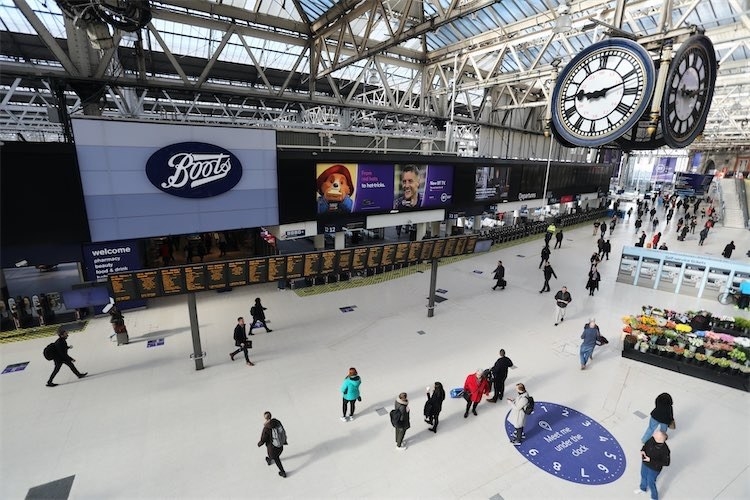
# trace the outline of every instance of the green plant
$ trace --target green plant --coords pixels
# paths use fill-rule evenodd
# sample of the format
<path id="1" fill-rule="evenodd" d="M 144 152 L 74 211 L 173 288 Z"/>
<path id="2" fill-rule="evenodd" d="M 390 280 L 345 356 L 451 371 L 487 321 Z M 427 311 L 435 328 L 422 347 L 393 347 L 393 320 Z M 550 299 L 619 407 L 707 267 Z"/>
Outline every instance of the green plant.
<path id="1" fill-rule="evenodd" d="M 732 351 L 729 352 L 729 357 L 732 359 L 736 360 L 737 362 L 744 363 L 747 359 L 747 355 L 744 351 L 739 348 L 735 347 Z"/>
<path id="2" fill-rule="evenodd" d="M 713 365 L 717 365 L 718 362 L 720 358 L 718 358 L 711 356 L 707 356 L 706 360 L 709 364 Z"/>
<path id="3" fill-rule="evenodd" d="M 719 367 L 726 368 L 730 366 L 730 360 L 729 360 L 725 358 L 718 358 L 717 362 L 716 363 Z"/>
<path id="4" fill-rule="evenodd" d="M 750 328 L 750 320 L 746 319 L 742 317 L 735 317 L 734 319 L 735 327 L 736 329 L 741 330 L 745 329 Z"/>

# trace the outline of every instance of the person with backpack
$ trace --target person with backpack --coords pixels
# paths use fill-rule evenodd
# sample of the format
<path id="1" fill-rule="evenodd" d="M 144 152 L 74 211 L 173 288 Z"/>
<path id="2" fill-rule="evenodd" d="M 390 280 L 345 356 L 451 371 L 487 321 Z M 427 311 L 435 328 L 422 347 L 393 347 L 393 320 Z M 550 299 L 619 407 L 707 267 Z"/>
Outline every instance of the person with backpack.
<path id="1" fill-rule="evenodd" d="M 343 382 L 340 389 L 343 398 L 342 409 L 342 415 L 341 420 L 345 422 L 353 420 L 353 416 L 355 411 L 355 405 L 358 400 L 361 401 L 359 387 L 361 383 L 361 379 L 358 375 L 356 368 L 350 366 L 348 373 Z M 349 407 L 349 415 L 347 418 L 347 404 Z"/>
<path id="2" fill-rule="evenodd" d="M 234 362 L 234 357 L 241 352 L 243 352 L 247 366 L 255 366 L 249 359 L 248 348 L 252 346 L 252 344 L 247 338 L 245 331 L 245 323 L 243 317 L 239 317 L 233 333 L 235 344 L 237 348 L 234 352 L 230 353 L 230 359 Z"/>
<path id="3" fill-rule="evenodd" d="M 581 370 L 584 370 L 590 358 L 591 358 L 599 336 L 599 330 L 594 319 L 591 317 L 581 336 L 583 342 L 580 348 L 580 356 Z"/>
<path id="4" fill-rule="evenodd" d="M 268 334 L 274 330 L 269 329 L 266 323 L 266 319 L 264 311 L 268 309 L 262 306 L 260 298 L 256 298 L 254 304 L 251 308 L 250 311 L 252 318 L 252 322 L 249 329 L 249 335 L 255 335 L 251 332 L 255 326 L 256 322 L 260 322 L 260 326 L 264 327 Z"/>
<path id="5" fill-rule="evenodd" d="M 394 403 L 394 408 L 390 414 L 391 422 L 395 429 L 395 434 L 396 448 L 402 451 L 407 448 L 404 438 L 407 430 L 410 428 L 409 409 L 409 403 L 407 393 L 403 392 L 398 395 L 398 397 Z"/>
<path id="6" fill-rule="evenodd" d="M 432 426 L 429 430 L 430 431 L 436 434 L 439 421 L 439 415 L 442 409 L 442 404 L 445 398 L 445 392 L 441 382 L 435 382 L 432 388 L 428 386 L 426 389 L 427 400 L 424 409 L 425 422 Z"/>
<path id="7" fill-rule="evenodd" d="M 283 426 L 279 420 L 272 418 L 272 414 L 267 410 L 264 414 L 264 423 L 262 433 L 259 441 L 257 445 L 259 447 L 265 445 L 267 452 L 266 462 L 269 467 L 274 462 L 279 470 L 279 476 L 286 478 L 287 476 L 279 456 L 283 453 L 283 448 L 287 443 L 287 438 L 285 430 Z"/>
<path id="8" fill-rule="evenodd" d="M 508 415 L 507 419 L 509 423 L 514 426 L 515 432 L 510 442 L 515 446 L 519 446 L 522 442 L 523 437 L 523 432 L 526 416 L 533 412 L 533 399 L 528 395 L 524 384 L 518 383 L 516 387 L 518 395 L 515 399 L 509 398 L 507 399 L 512 408 Z"/>
<path id="9" fill-rule="evenodd" d="M 476 409 L 482 400 L 483 395 L 488 395 L 490 391 L 490 383 L 489 378 L 491 371 L 487 370 L 478 369 L 475 373 L 469 374 L 466 378 L 463 389 L 463 396 L 466 401 L 466 409 L 463 417 L 467 419 L 470 409 L 474 416 L 478 416 Z"/>
<path id="10" fill-rule="evenodd" d="M 53 382 L 54 377 L 56 376 L 63 364 L 69 367 L 74 374 L 80 379 L 86 377 L 88 373 L 80 373 L 74 364 L 75 360 L 68 354 L 68 350 L 73 347 L 67 344 L 68 333 L 61 328 L 57 330 L 58 338 L 54 343 L 48 345 L 43 352 L 45 358 L 54 362 L 54 368 L 46 384 L 47 387 L 54 387 L 58 385 Z"/>

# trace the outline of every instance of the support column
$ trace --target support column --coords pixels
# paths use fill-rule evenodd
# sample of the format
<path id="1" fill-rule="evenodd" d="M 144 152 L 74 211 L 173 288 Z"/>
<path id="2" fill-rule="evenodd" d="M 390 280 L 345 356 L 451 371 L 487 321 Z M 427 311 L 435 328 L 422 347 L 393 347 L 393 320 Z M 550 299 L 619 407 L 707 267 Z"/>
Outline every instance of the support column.
<path id="1" fill-rule="evenodd" d="M 416 226 L 416 241 L 421 241 L 426 233 L 426 223 L 417 223 Z"/>
<path id="2" fill-rule="evenodd" d="M 7 303 L 7 301 L 10 297 L 7 285 L 4 274 L 4 270 L 0 269 L 0 300 Z"/>
<path id="3" fill-rule="evenodd" d="M 335 241 L 334 246 L 337 250 L 346 248 L 345 247 L 345 236 L 346 232 L 340 231 L 335 233 Z"/>
<path id="4" fill-rule="evenodd" d="M 321 234 L 317 235 L 315 235 L 313 239 L 314 248 L 316 251 L 323 250 L 325 247 L 325 235 Z"/>
<path id="5" fill-rule="evenodd" d="M 455 219 L 448 219 L 446 222 L 446 236 L 452 236 L 454 232 L 454 229 L 457 225 L 457 220 Z"/>
<path id="6" fill-rule="evenodd" d="M 431 259 L 431 273 L 429 294 L 428 309 L 428 317 L 434 317 L 435 296 L 437 275 L 438 265 L 438 259 Z"/>
<path id="7" fill-rule="evenodd" d="M 196 299 L 195 293 L 189 293 L 187 297 L 188 299 L 188 305 L 192 339 L 194 351 L 192 357 L 195 362 L 196 370 L 200 370 L 204 369 L 203 359 L 204 355 L 202 349 L 199 331 L 199 326 L 197 314 Z"/>
<path id="8" fill-rule="evenodd" d="M 477 233 L 481 230 L 482 218 L 481 214 L 473 217 L 473 232 Z"/>
<path id="9" fill-rule="evenodd" d="M 440 229 L 441 223 L 440 221 L 436 221 L 431 223 L 431 235 L 434 237 L 439 237 L 440 235 Z"/>

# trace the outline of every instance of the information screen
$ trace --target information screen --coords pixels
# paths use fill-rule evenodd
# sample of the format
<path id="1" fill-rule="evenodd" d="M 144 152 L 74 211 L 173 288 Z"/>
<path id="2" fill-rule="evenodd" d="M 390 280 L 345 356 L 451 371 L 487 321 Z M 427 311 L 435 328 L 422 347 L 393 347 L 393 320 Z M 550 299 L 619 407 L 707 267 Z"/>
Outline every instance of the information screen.
<path id="1" fill-rule="evenodd" d="M 274 257 L 268 257 L 268 281 L 277 281 L 285 278 L 286 264 L 286 256 L 276 256 Z"/>
<path id="2" fill-rule="evenodd" d="M 352 264 L 352 270 L 360 270 L 364 269 L 367 265 L 368 247 L 358 247 L 354 249 Z"/>
<path id="3" fill-rule="evenodd" d="M 139 296 L 138 298 L 145 299 L 157 297 L 161 294 L 159 283 L 159 272 L 154 270 L 150 271 L 141 271 L 135 273 L 136 288 L 137 288 Z"/>
<path id="4" fill-rule="evenodd" d="M 228 278 L 230 287 L 243 286 L 248 284 L 248 276 L 247 278 L 248 268 L 247 263 L 244 259 L 239 261 L 233 261 L 228 263 Z"/>
<path id="5" fill-rule="evenodd" d="M 434 244 L 434 240 L 426 240 L 422 243 L 422 247 L 420 255 L 420 260 L 427 260 L 431 259 Z"/>
<path id="6" fill-rule="evenodd" d="M 370 247 L 367 262 L 367 268 L 373 268 L 381 266 L 381 262 L 383 251 L 383 246 L 377 246 L 375 247 Z"/>
<path id="7" fill-rule="evenodd" d="M 422 242 L 411 242 L 409 246 L 408 257 L 408 262 L 415 262 L 419 260 L 421 255 Z"/>
<path id="8" fill-rule="evenodd" d="M 202 265 L 192 265 L 185 267 L 185 280 L 187 292 L 197 292 L 206 290 L 206 270 L 205 265 L 201 264 Z"/>
<path id="9" fill-rule="evenodd" d="M 432 258 L 439 258 L 443 257 L 445 244 L 445 240 L 440 239 L 434 241 L 433 249 L 432 254 Z"/>
<path id="10" fill-rule="evenodd" d="M 352 262 L 354 251 L 353 249 L 347 249 L 338 251 L 338 265 L 340 272 L 348 272 L 351 270 Z"/>
<path id="11" fill-rule="evenodd" d="M 394 259 L 396 251 L 396 245 L 391 244 L 385 245 L 382 248 L 381 265 L 386 266 L 392 265 L 394 263 Z"/>
<path id="12" fill-rule="evenodd" d="M 445 257 L 451 257 L 455 255 L 456 239 L 454 236 L 453 238 L 449 238 L 445 240 L 443 255 Z"/>
<path id="13" fill-rule="evenodd" d="M 333 274 L 339 272 L 338 263 L 338 253 L 335 251 L 325 251 L 321 253 L 320 268 L 320 274 L 326 275 L 327 274 Z"/>
<path id="14" fill-rule="evenodd" d="M 304 255 L 304 271 L 303 275 L 306 277 L 313 277 L 318 275 L 320 266 L 321 257 L 322 253 L 309 253 Z"/>
<path id="15" fill-rule="evenodd" d="M 398 264 L 407 263 L 408 259 L 410 243 L 398 243 L 396 246 L 396 251 L 394 259 L 394 264 Z"/>
<path id="16" fill-rule="evenodd" d="M 268 258 L 259 258 L 255 259 L 247 260 L 248 272 L 248 280 L 249 284 L 264 283 L 268 280 L 269 271 L 268 270 Z"/>
<path id="17" fill-rule="evenodd" d="M 214 263 L 206 264 L 207 273 L 207 281 L 208 289 L 214 290 L 227 288 L 228 284 L 227 265 L 226 261 L 219 263 Z"/>
<path id="18" fill-rule="evenodd" d="M 299 254 L 297 255 L 288 255 L 286 258 L 286 279 L 297 279 L 303 277 L 304 265 L 304 255 Z"/>
<path id="19" fill-rule="evenodd" d="M 127 301 L 136 299 L 138 294 L 135 284 L 133 273 L 128 273 L 126 274 L 109 275 L 109 279 L 114 299 L 117 301 Z"/>
<path id="20" fill-rule="evenodd" d="M 160 271 L 163 295 L 173 295 L 186 293 L 186 289 L 184 273 L 184 268 L 167 268 Z"/>

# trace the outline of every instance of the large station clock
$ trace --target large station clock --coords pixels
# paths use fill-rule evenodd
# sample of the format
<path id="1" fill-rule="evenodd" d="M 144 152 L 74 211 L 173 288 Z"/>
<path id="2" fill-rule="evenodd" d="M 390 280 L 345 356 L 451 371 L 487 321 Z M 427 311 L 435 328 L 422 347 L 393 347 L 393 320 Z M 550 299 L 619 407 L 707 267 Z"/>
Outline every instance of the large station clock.
<path id="1" fill-rule="evenodd" d="M 701 35 L 694 35 L 684 42 L 671 61 L 661 104 L 661 127 L 667 144 L 674 148 L 682 148 L 690 144 L 702 132 L 706 122 L 713 94 L 717 72 L 717 61 L 713 45 L 708 37 Z"/>
<path id="2" fill-rule="evenodd" d="M 562 71 L 556 83 L 551 102 L 552 120 L 555 131 L 565 142 L 584 147 L 597 147 L 617 139 L 636 124 L 646 110 L 652 97 L 655 84 L 655 73 L 653 61 L 646 50 L 636 43 L 627 39 L 615 38 L 601 41 L 583 49 Z"/>

